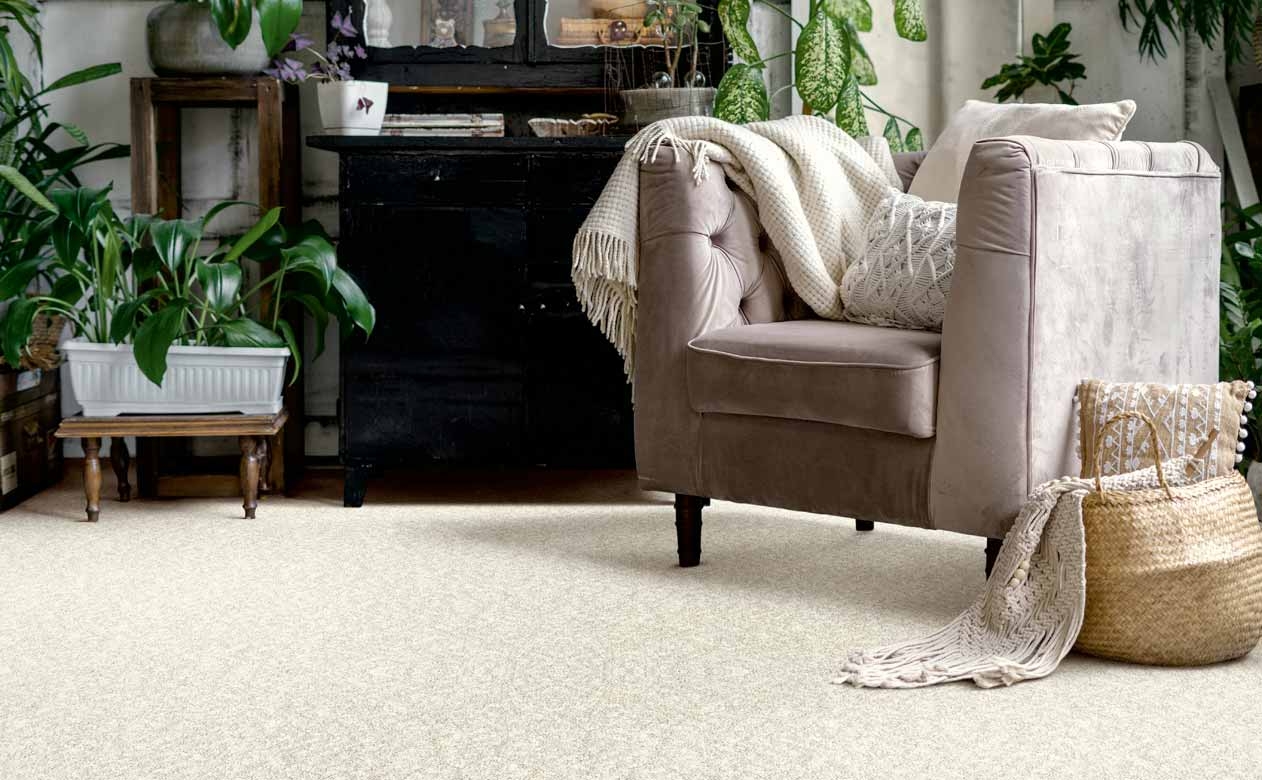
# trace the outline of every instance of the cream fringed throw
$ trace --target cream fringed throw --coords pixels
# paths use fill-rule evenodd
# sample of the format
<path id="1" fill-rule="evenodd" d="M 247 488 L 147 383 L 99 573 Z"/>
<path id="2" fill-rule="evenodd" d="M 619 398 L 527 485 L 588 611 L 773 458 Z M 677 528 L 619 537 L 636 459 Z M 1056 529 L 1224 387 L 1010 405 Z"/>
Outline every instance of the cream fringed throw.
<path id="1" fill-rule="evenodd" d="M 572 276 L 583 310 L 622 354 L 628 377 L 633 373 L 637 269 L 639 164 L 655 159 L 664 145 L 686 151 L 693 157 L 693 178 L 699 182 L 707 175 L 707 160 L 720 164 L 728 177 L 754 201 L 763 226 L 781 258 L 792 288 L 819 317 L 842 319 L 840 285 L 847 266 L 863 254 L 866 223 L 884 197 L 902 191 L 887 142 L 882 138 L 853 139 L 830 122 L 818 117 L 798 115 L 779 120 L 739 126 L 706 116 L 665 120 L 648 126 L 629 141 L 623 157 L 573 242 Z"/>
<path id="2" fill-rule="evenodd" d="M 983 595 L 949 625 L 921 639 L 870 650 L 852 652 L 836 682 L 863 687 L 910 688 L 971 679 L 978 687 L 988 688 L 1048 676 L 1074 645 L 1082 625 L 1086 599 L 1084 531 L 1082 517 L 1082 499 L 1094 486 L 1090 480 L 1067 477 L 1042 484 L 1030 496 L 1006 538 Z M 1106 491 L 1153 489 L 1159 486 L 1154 467 L 1102 479 Z M 1171 486 L 1187 485 L 1195 479 L 1186 475 L 1190 457 L 1170 461 L 1164 471 Z"/>

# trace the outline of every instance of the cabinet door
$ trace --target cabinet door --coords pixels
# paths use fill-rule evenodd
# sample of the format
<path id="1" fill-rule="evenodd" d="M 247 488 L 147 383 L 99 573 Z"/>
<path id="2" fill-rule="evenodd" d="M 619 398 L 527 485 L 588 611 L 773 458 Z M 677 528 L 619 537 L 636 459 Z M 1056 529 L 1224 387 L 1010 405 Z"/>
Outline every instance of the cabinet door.
<path id="1" fill-rule="evenodd" d="M 331 21 L 334 14 L 349 15 L 360 34 L 352 43 L 364 43 L 367 50 L 367 61 L 355 65 L 375 70 L 400 66 L 449 63 L 525 63 L 528 58 L 529 42 L 530 0 L 328 0 L 326 14 Z M 396 78 L 387 78 L 392 81 L 406 81 Z"/>
<path id="2" fill-rule="evenodd" d="M 378 311 L 377 329 L 366 343 L 356 342 L 343 352 L 344 453 L 356 457 L 450 461 L 519 462 L 522 458 L 525 419 L 522 342 L 524 265 L 527 231 L 526 213 L 516 207 L 361 205 L 345 206 L 342 261 L 359 280 Z"/>

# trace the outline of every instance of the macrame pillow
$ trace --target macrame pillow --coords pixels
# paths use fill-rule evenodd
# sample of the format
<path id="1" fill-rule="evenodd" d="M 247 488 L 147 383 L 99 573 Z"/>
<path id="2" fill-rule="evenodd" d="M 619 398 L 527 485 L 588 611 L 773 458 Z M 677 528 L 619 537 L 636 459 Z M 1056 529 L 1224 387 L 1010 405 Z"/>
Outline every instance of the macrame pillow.
<path id="1" fill-rule="evenodd" d="M 1241 459 L 1247 432 L 1244 413 L 1253 410 L 1250 402 L 1256 395 L 1252 382 L 1237 381 L 1212 384 L 1167 385 L 1144 383 L 1111 383 L 1093 379 L 1080 382 L 1076 399 L 1079 407 L 1081 476 L 1091 477 L 1094 467 L 1094 443 L 1098 432 L 1109 418 L 1123 411 L 1138 411 L 1148 416 L 1155 424 L 1163 460 L 1194 455 L 1194 463 L 1203 465 L 1202 480 L 1228 474 Z M 1106 431 L 1101 454 L 1101 474 L 1108 476 L 1137 470 L 1152 464 L 1152 435 L 1141 421 L 1125 420 Z M 1209 449 L 1203 452 L 1212 431 L 1218 431 Z"/>
<path id="2" fill-rule="evenodd" d="M 865 324 L 912 329 L 940 331 L 955 260 L 956 204 L 928 202 L 912 195 L 894 194 L 880 202 L 866 226 L 866 249 L 864 255 L 846 270 L 840 286 L 845 319 Z"/>

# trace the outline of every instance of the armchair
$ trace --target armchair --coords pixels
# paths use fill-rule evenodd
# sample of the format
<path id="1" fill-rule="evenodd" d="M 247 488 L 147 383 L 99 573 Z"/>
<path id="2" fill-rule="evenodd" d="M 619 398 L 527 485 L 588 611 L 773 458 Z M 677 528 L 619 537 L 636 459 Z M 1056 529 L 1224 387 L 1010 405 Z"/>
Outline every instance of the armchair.
<path id="1" fill-rule="evenodd" d="M 699 563 L 702 508 L 713 498 L 852 517 L 868 531 L 874 520 L 986 536 L 988 571 L 1004 534 L 1033 486 L 1079 469 L 1070 414 L 1077 381 L 1091 375 L 1117 381 L 1206 382 L 1217 378 L 1220 174 L 1206 152 L 1194 143 L 1072 142 L 1013 136 L 976 143 L 966 169 L 958 210 L 956 266 L 942 334 L 816 319 L 799 311 L 750 200 L 727 183 L 718 165 L 696 186 L 687 153 L 663 154 L 640 170 L 635 448 L 641 488 L 674 493 L 680 566 Z M 898 155 L 897 166 L 906 188 L 923 155 Z"/>

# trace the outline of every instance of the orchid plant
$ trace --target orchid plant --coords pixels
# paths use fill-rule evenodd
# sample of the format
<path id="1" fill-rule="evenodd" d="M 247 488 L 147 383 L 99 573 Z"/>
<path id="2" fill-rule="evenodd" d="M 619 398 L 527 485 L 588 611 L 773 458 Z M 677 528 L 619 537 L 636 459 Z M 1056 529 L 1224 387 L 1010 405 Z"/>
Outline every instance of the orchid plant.
<path id="1" fill-rule="evenodd" d="M 351 63 L 353 59 L 367 59 L 367 53 L 362 44 L 355 42 L 360 32 L 354 27 L 349 13 L 335 12 L 330 22 L 331 37 L 323 53 L 318 49 L 312 39 L 299 33 L 294 33 L 264 73 L 288 83 L 301 83 L 309 80 L 332 81 L 352 80 Z M 295 57 L 301 51 L 315 60 L 309 64 Z M 366 111 L 370 104 L 361 108 Z"/>

